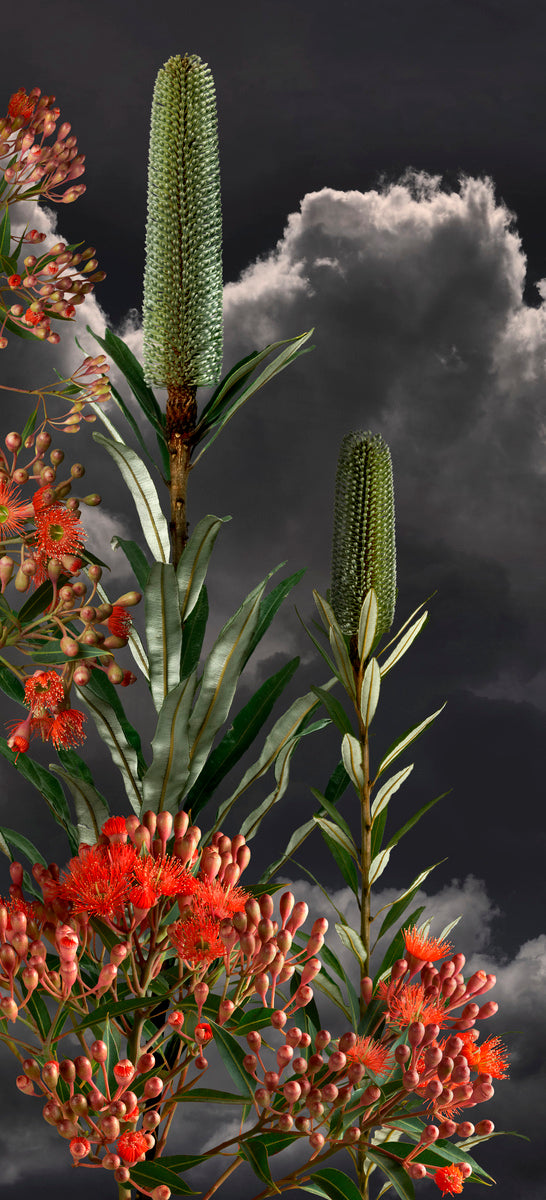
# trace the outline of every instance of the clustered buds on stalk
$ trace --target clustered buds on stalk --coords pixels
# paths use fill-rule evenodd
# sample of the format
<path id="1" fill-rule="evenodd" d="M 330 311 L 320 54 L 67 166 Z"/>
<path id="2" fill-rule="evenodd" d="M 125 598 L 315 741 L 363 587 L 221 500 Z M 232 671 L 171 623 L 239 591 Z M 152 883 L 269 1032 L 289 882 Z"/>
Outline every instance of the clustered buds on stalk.
<path id="1" fill-rule="evenodd" d="M 421 1157 L 436 1141 L 492 1133 L 492 1122 L 460 1120 L 460 1113 L 491 1098 L 494 1078 L 505 1078 L 506 1055 L 498 1037 L 480 1043 L 475 1023 L 496 1013 L 496 1003 L 475 1001 L 495 985 L 495 977 L 480 970 L 463 979 L 464 955 L 455 953 L 438 967 L 418 953 L 442 954 L 452 949 L 412 929 L 404 930 L 408 958 L 397 960 L 376 989 L 368 977 L 360 985 L 365 1007 L 370 1009 L 369 1033 L 360 1036 L 350 1030 L 335 1039 L 325 1028 L 312 1035 L 288 1021 L 311 1001 L 328 921 L 318 917 L 304 945 L 294 941 L 308 917 L 308 905 L 286 890 L 279 898 L 277 919 L 272 895 L 253 896 L 238 885 L 251 856 L 244 837 L 216 832 L 206 846 L 186 813 L 148 812 L 142 817 L 109 817 L 96 844 L 83 845 L 62 876 L 57 866 L 34 865 L 33 874 L 43 893 L 43 903 L 27 902 L 22 894 L 23 866 L 12 862 L 10 899 L 0 907 L 0 1019 L 15 1021 L 36 989 L 68 1005 L 110 994 L 115 1002 L 121 977 L 142 1000 L 143 1011 L 158 1002 L 148 989 L 173 953 L 179 966 L 170 976 L 169 1004 L 149 1041 L 111 1062 L 106 1041 L 82 1042 L 84 1053 L 72 1060 L 25 1060 L 16 1084 L 24 1095 L 45 1097 L 44 1117 L 70 1144 L 74 1164 L 111 1170 L 119 1183 L 131 1181 L 131 1169 L 152 1148 L 169 1103 L 209 1068 L 205 1047 L 214 1041 L 215 1023 L 237 1037 L 240 1007 L 257 997 L 271 1005 L 270 1028 L 281 1040 L 275 1051 L 257 1028 L 245 1033 L 248 1051 L 241 1063 L 255 1084 L 254 1103 L 260 1128 L 289 1132 L 308 1142 L 311 1162 L 335 1148 L 364 1144 L 375 1127 L 396 1131 L 407 1116 L 425 1118 L 422 1133 L 400 1163 L 414 1181 L 429 1175 L 444 1190 L 460 1191 L 472 1168 L 462 1160 L 430 1172 Z M 95 916 L 117 935 L 107 963 L 96 945 Z M 299 972 L 298 980 L 280 1004 L 275 995 Z M 167 1061 L 161 1049 L 173 1037 L 179 1050 Z M 224 980 L 222 996 L 213 994 L 217 981 Z M 172 903 L 178 903 L 179 919 L 172 921 Z"/>
<path id="2" fill-rule="evenodd" d="M 131 590 L 112 603 L 106 602 L 101 588 L 98 604 L 92 605 L 102 573 L 101 567 L 93 563 L 86 568 L 92 589 L 79 577 L 84 561 L 85 531 L 80 523 L 80 504 L 97 506 L 101 497 L 93 493 L 80 499 L 70 495 L 73 485 L 86 474 L 82 463 L 74 463 L 65 479 L 58 480 L 57 471 L 64 459 L 64 451 L 51 447 L 52 437 L 44 428 L 26 438 L 24 448 L 30 455 L 21 465 L 22 436 L 14 431 L 5 438 L 6 452 L 0 450 L 0 547 L 0 581 L 3 594 L 12 580 L 15 591 L 25 593 L 31 584 L 51 583 L 43 618 L 33 617 L 29 625 L 9 616 L 9 608 L 5 608 L 0 626 L 0 646 L 14 646 L 36 657 L 36 651 L 52 642 L 66 659 L 60 677 L 55 670 L 36 670 L 32 676 L 19 672 L 31 716 L 12 724 L 8 745 L 18 754 L 27 751 L 31 733 L 65 747 L 81 742 L 84 715 L 69 707 L 72 683 L 81 688 L 89 682 L 92 671 L 103 671 L 112 684 L 126 686 L 136 681 L 136 676 L 118 665 L 114 652 L 127 645 L 133 623 L 127 609 L 141 601 L 141 594 Z M 20 497 L 20 487 L 28 483 L 38 485 L 26 504 Z M 20 544 L 19 563 L 5 551 L 14 541 Z M 93 371 L 100 364 L 90 359 L 87 369 Z M 49 449 L 49 463 L 44 461 Z"/>
<path id="3" fill-rule="evenodd" d="M 42 96 L 38 87 L 27 95 L 22 87 L 10 100 L 6 117 L 0 119 L 0 159 L 8 157 L 9 163 L 4 170 L 4 193 L 1 202 L 7 206 L 21 200 L 41 198 L 62 203 L 74 202 L 85 190 L 85 185 L 72 182 L 84 173 L 84 155 L 78 155 L 76 138 L 70 135 L 70 123 L 63 122 L 51 146 L 44 141 L 55 132 L 60 110 L 52 105 L 55 97 Z M 59 334 L 52 333 L 50 321 L 56 317 L 72 319 L 77 307 L 106 275 L 104 271 L 98 271 L 94 246 L 75 254 L 79 247 L 58 242 L 39 257 L 28 255 L 24 260 L 24 270 L 17 271 L 17 255 L 7 257 L 8 269 L 4 271 L 5 283 L 0 282 L 0 310 L 5 313 L 0 336 L 0 349 L 7 345 L 4 329 L 20 328 L 40 339 L 56 345 L 60 340 Z M 34 244 L 43 241 L 46 235 L 32 230 L 21 239 Z M 58 189 L 66 184 L 70 185 L 63 191 Z"/>

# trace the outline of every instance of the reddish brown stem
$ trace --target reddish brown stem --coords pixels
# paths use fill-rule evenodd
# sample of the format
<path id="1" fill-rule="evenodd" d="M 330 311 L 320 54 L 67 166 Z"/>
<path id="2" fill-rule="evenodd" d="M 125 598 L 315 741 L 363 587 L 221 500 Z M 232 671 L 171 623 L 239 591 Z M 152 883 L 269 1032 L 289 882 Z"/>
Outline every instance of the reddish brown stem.
<path id="1" fill-rule="evenodd" d="M 192 434 L 195 427 L 197 414 L 196 387 L 178 385 L 169 387 L 166 415 L 166 436 L 170 460 L 170 491 L 171 509 L 170 532 L 173 557 L 173 564 L 176 568 L 187 541 L 186 496 L 192 446 Z"/>

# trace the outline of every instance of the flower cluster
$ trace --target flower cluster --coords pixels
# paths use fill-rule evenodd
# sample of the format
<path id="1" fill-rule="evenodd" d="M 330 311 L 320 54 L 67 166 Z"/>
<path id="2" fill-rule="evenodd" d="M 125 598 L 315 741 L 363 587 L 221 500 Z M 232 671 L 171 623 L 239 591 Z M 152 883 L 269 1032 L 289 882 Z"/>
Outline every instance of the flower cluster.
<path id="1" fill-rule="evenodd" d="M 85 185 L 73 183 L 84 173 L 84 156 L 78 154 L 76 138 L 70 134 L 71 126 L 65 121 L 55 133 L 60 110 L 52 105 L 55 97 L 42 96 L 39 88 L 33 88 L 28 96 L 22 88 L 10 98 L 7 115 L 0 120 L 0 160 L 7 157 L 9 161 L 4 170 L 4 188 L 2 203 L 7 206 L 21 200 L 41 198 L 62 203 L 74 202 L 85 190 Z M 106 278 L 105 272 L 99 270 L 94 247 L 88 247 L 78 254 L 77 247 L 58 242 L 38 258 L 32 254 L 24 258 L 24 269 L 18 270 L 17 256 L 22 242 L 38 243 L 44 240 L 45 234 L 32 230 L 22 236 L 12 257 L 4 255 L 4 284 L 0 278 L 0 308 L 5 312 L 0 337 L 0 349 L 8 345 L 3 329 L 20 329 L 52 344 L 60 342 L 60 335 L 51 331 L 51 319 L 73 319 L 77 307 L 93 289 L 95 283 Z M 54 134 L 56 139 L 50 146 L 44 140 Z"/>

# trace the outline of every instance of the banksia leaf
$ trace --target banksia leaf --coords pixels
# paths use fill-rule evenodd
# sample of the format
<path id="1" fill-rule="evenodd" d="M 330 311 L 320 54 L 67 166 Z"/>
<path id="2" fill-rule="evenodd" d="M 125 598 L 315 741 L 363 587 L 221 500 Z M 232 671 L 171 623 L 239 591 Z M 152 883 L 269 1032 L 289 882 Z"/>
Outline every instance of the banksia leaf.
<path id="1" fill-rule="evenodd" d="M 152 101 L 143 311 L 143 341 L 146 382 L 173 389 L 212 385 L 219 379 L 222 359 L 222 297 L 221 210 L 217 123 L 214 84 L 210 68 L 195 55 L 171 57 L 158 74 Z"/>
<path id="2" fill-rule="evenodd" d="M 380 435 L 360 431 L 347 434 L 342 441 L 338 462 L 336 481 L 332 568 L 331 604 L 339 626 L 345 634 L 357 636 L 362 605 L 367 592 L 373 588 L 377 598 L 376 640 L 390 628 L 394 615 L 396 588 L 396 570 L 394 504 L 391 459 L 388 447 Z"/>

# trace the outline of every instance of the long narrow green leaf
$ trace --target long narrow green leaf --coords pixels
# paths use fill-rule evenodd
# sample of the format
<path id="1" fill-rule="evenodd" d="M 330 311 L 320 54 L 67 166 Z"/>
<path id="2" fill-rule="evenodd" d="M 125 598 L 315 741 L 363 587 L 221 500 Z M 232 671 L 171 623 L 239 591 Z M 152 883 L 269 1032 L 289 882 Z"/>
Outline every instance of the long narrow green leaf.
<path id="1" fill-rule="evenodd" d="M 351 733 L 352 729 L 351 723 L 347 714 L 339 701 L 321 688 L 313 686 L 311 690 L 322 701 L 326 708 L 331 719 L 336 725 L 342 734 Z"/>
<path id="2" fill-rule="evenodd" d="M 189 724 L 190 752 L 191 763 L 187 789 L 193 784 L 204 765 L 216 734 L 227 717 L 236 688 L 244 657 L 258 620 L 259 603 L 266 585 L 267 578 L 251 592 L 239 609 L 221 630 L 205 662 L 200 690 Z"/>
<path id="3" fill-rule="evenodd" d="M 406 1171 L 400 1163 L 389 1157 L 378 1148 L 367 1145 L 366 1150 L 366 1156 L 381 1169 L 390 1182 L 398 1196 L 403 1200 L 415 1200 L 415 1193 L 413 1183 Z"/>
<path id="4" fill-rule="evenodd" d="M 252 638 L 249 644 L 243 666 L 244 667 L 267 630 L 283 601 L 290 592 L 299 582 L 305 573 L 305 567 L 282 580 L 261 600 L 260 605 L 258 622 Z"/>
<path id="5" fill-rule="evenodd" d="M 142 781 L 143 797 L 143 811 L 150 809 L 155 812 L 167 811 L 174 814 L 180 806 L 190 767 L 189 738 L 188 725 L 196 683 L 196 670 L 168 693 L 160 710 L 155 735 L 152 742 L 153 760 Z"/>
<path id="6" fill-rule="evenodd" d="M 374 716 L 379 697 L 381 677 L 379 666 L 376 659 L 372 658 L 365 670 L 362 685 L 360 701 L 360 712 L 366 728 L 368 728 Z"/>
<path id="7" fill-rule="evenodd" d="M 127 559 L 133 571 L 140 589 L 144 592 L 147 584 L 150 572 L 150 566 L 140 546 L 132 540 L 128 539 L 124 539 L 117 535 L 111 539 L 111 544 L 113 549 L 121 548 Z"/>
<path id="8" fill-rule="evenodd" d="M 267 771 L 301 727 L 303 723 L 317 707 L 319 702 L 313 693 L 309 692 L 305 696 L 298 698 L 278 720 L 273 727 L 267 737 L 259 757 L 247 770 L 236 789 L 220 808 L 217 815 L 217 822 L 222 821 L 243 792 Z M 334 680 L 327 682 L 326 687 L 333 686 Z"/>
<path id="9" fill-rule="evenodd" d="M 86 690 L 93 694 L 98 699 L 110 705 L 117 717 L 128 743 L 136 751 L 139 779 L 146 772 L 147 764 L 142 753 L 140 736 L 127 717 L 120 699 L 119 690 L 110 681 L 105 673 L 94 671 L 91 675 L 89 682 L 86 686 Z"/>
<path id="10" fill-rule="evenodd" d="M 380 937 L 392 926 L 414 897 L 423 882 L 438 864 L 435 864 L 419 873 L 407 889 L 394 901 L 383 907 L 392 909 L 383 922 L 378 936 Z"/>
<path id="11" fill-rule="evenodd" d="M 331 672 L 337 675 L 335 664 L 311 632 L 307 625 L 306 625 L 296 607 L 295 608 L 295 612 L 303 627 Z"/>
<path id="12" fill-rule="evenodd" d="M 180 619 L 184 623 L 190 615 L 197 602 L 206 576 L 208 565 L 215 541 L 222 524 L 230 520 L 230 515 L 222 518 L 209 514 L 198 522 L 185 547 L 179 561 L 176 574 L 179 595 Z"/>
<path id="13" fill-rule="evenodd" d="M 180 660 L 180 680 L 184 679 L 198 667 L 202 650 L 209 612 L 207 586 L 203 584 L 197 602 L 188 618 L 184 622 L 182 632 L 182 646 Z"/>
<path id="14" fill-rule="evenodd" d="M 144 536 L 156 561 L 169 562 L 170 548 L 168 525 L 162 510 L 154 483 L 145 465 L 136 453 L 124 444 L 110 440 L 100 433 L 95 432 L 92 437 L 98 444 L 103 445 L 116 463 L 135 502 Z"/>
<path id="15" fill-rule="evenodd" d="M 124 376 L 131 389 L 136 400 L 155 431 L 164 435 L 165 417 L 151 388 L 145 383 L 143 368 L 133 353 L 124 341 L 106 327 L 104 339 L 100 338 L 88 325 L 88 331 L 102 347 L 106 353 L 110 356 Z"/>
<path id="16" fill-rule="evenodd" d="M 72 854 L 77 853 L 78 847 L 77 831 L 72 823 L 66 798 L 58 781 L 52 776 L 50 772 L 26 755 L 19 755 L 17 762 L 14 762 L 13 753 L 7 745 L 7 740 L 0 736 L 0 753 L 42 794 L 56 821 L 66 832 Z"/>
<path id="17" fill-rule="evenodd" d="M 371 809 L 372 823 L 388 805 L 391 795 L 397 790 L 410 774 L 413 769 L 414 764 L 410 764 L 388 780 L 380 789 L 372 804 Z"/>
<path id="18" fill-rule="evenodd" d="M 229 401 L 224 409 L 220 410 L 219 402 L 213 409 L 208 410 L 204 424 L 199 423 L 196 430 L 198 440 L 205 438 L 214 426 L 215 430 L 192 465 L 196 464 L 204 453 L 215 440 L 221 430 L 246 401 L 250 396 L 254 394 L 270 380 L 304 352 L 303 348 L 304 344 L 312 334 L 313 329 L 298 337 L 275 344 L 265 349 L 269 352 L 284 344 L 285 348 L 236 398 Z"/>
<path id="19" fill-rule="evenodd" d="M 27 837 L 19 833 L 4 826 L 0 826 L 0 833 L 11 850 L 12 847 L 19 852 L 24 854 L 31 865 L 33 865 L 38 862 L 47 867 L 47 861 L 41 853 Z"/>
<path id="20" fill-rule="evenodd" d="M 366 594 L 364 598 L 360 614 L 357 641 L 358 651 L 361 662 L 366 660 L 373 646 L 375 638 L 377 624 L 378 608 L 377 595 L 372 587 Z"/>
<path id="21" fill-rule="evenodd" d="M 397 844 L 401 839 L 420 819 L 426 812 L 440 800 L 450 794 L 451 789 L 432 799 L 424 805 L 415 813 L 407 821 L 391 838 L 387 844 L 387 849 Z"/>
<path id="22" fill-rule="evenodd" d="M 211 1019 L 210 1023 L 212 1028 L 215 1044 L 227 1070 L 236 1086 L 245 1099 L 252 1100 L 254 1095 L 254 1089 L 252 1077 L 246 1071 L 243 1065 L 244 1052 L 238 1042 L 224 1027 L 219 1025 Z"/>
<path id="23" fill-rule="evenodd" d="M 182 642 L 177 581 L 174 567 L 170 564 L 155 562 L 152 566 L 144 597 L 145 603 L 146 634 L 150 673 L 150 686 L 157 713 L 161 711 L 165 699 L 170 691 L 178 685 Z"/>
<path id="24" fill-rule="evenodd" d="M 50 764 L 50 769 L 60 776 L 73 796 L 78 824 L 79 843 L 93 844 L 99 839 L 102 826 L 109 817 L 109 808 L 104 798 L 98 792 L 95 787 L 83 778 L 73 775 L 65 769 L 54 764 Z"/>
<path id="25" fill-rule="evenodd" d="M 345 881 L 351 889 L 354 895 L 359 899 L 359 882 L 356 864 L 358 860 L 353 852 L 348 851 L 350 843 L 340 828 L 332 822 L 320 817 L 314 817 L 315 821 L 319 827 L 323 838 L 338 866 Z"/>
<path id="26" fill-rule="evenodd" d="M 420 735 L 435 719 L 443 710 L 446 707 L 445 702 L 439 709 L 428 717 L 422 722 L 414 726 L 393 743 L 382 760 L 379 766 L 376 778 L 378 778 L 396 757 L 406 749 L 406 747 L 416 740 Z"/>
<path id="27" fill-rule="evenodd" d="M 330 605 L 314 589 L 313 594 L 318 609 L 327 630 L 332 651 L 338 670 L 338 678 L 347 692 L 353 699 L 356 695 L 354 675 L 347 649 L 344 635 L 341 630 Z"/>
<path id="28" fill-rule="evenodd" d="M 266 680 L 238 714 L 219 744 L 210 755 L 201 773 L 186 798 L 185 805 L 186 810 L 191 812 L 193 821 L 215 792 L 220 783 L 250 746 L 272 710 L 274 704 L 292 677 L 299 663 L 299 658 L 295 658 Z"/>
<path id="29" fill-rule="evenodd" d="M 308 1186 L 302 1187 L 303 1190 L 328 1197 L 328 1200 L 361 1200 L 361 1192 L 357 1185 L 350 1176 L 336 1168 L 323 1167 L 318 1171 L 314 1172 L 311 1176 L 311 1181 L 322 1189 L 322 1193 Z"/>
<path id="30" fill-rule="evenodd" d="M 428 612 L 426 611 L 409 629 L 397 644 L 389 657 L 381 667 L 381 677 L 387 674 L 392 668 L 403 656 L 409 648 L 425 624 L 428 620 Z"/>
<path id="31" fill-rule="evenodd" d="M 0 664 L 0 689 L 11 699 L 23 705 L 25 697 L 24 687 L 18 677 L 4 664 Z"/>
<path id="32" fill-rule="evenodd" d="M 139 781 L 137 752 L 127 739 L 125 732 L 112 705 L 98 696 L 87 686 L 77 688 L 78 693 L 82 698 L 92 714 L 100 737 L 109 748 L 113 761 L 120 770 L 129 801 L 135 813 L 140 816 L 142 797 Z"/>
<path id="33" fill-rule="evenodd" d="M 365 973 L 367 966 L 367 957 L 366 950 L 359 934 L 346 923 L 336 923 L 335 927 L 339 937 L 343 944 L 350 950 Z"/>
<path id="34" fill-rule="evenodd" d="M 178 1174 L 166 1167 L 162 1159 L 137 1163 L 130 1168 L 130 1178 L 136 1185 L 151 1189 L 162 1184 L 168 1186 L 173 1195 L 196 1195 L 195 1190 L 182 1180 Z M 146 1193 L 150 1196 L 150 1190 Z"/>
<path id="35" fill-rule="evenodd" d="M 239 1145 L 240 1152 L 252 1168 L 257 1177 L 269 1187 L 279 1194 L 281 1194 L 274 1182 L 271 1174 L 267 1152 L 260 1137 L 242 1139 Z"/>
<path id="36" fill-rule="evenodd" d="M 294 831 L 282 856 L 272 864 L 261 877 L 260 883 L 267 883 L 279 870 L 283 868 L 290 859 L 295 851 L 316 827 L 314 817 L 300 826 Z M 331 804 L 335 804 L 345 792 L 350 782 L 342 762 L 340 762 L 335 769 L 327 785 L 325 796 Z M 326 809 L 322 806 L 316 815 L 323 815 Z"/>

